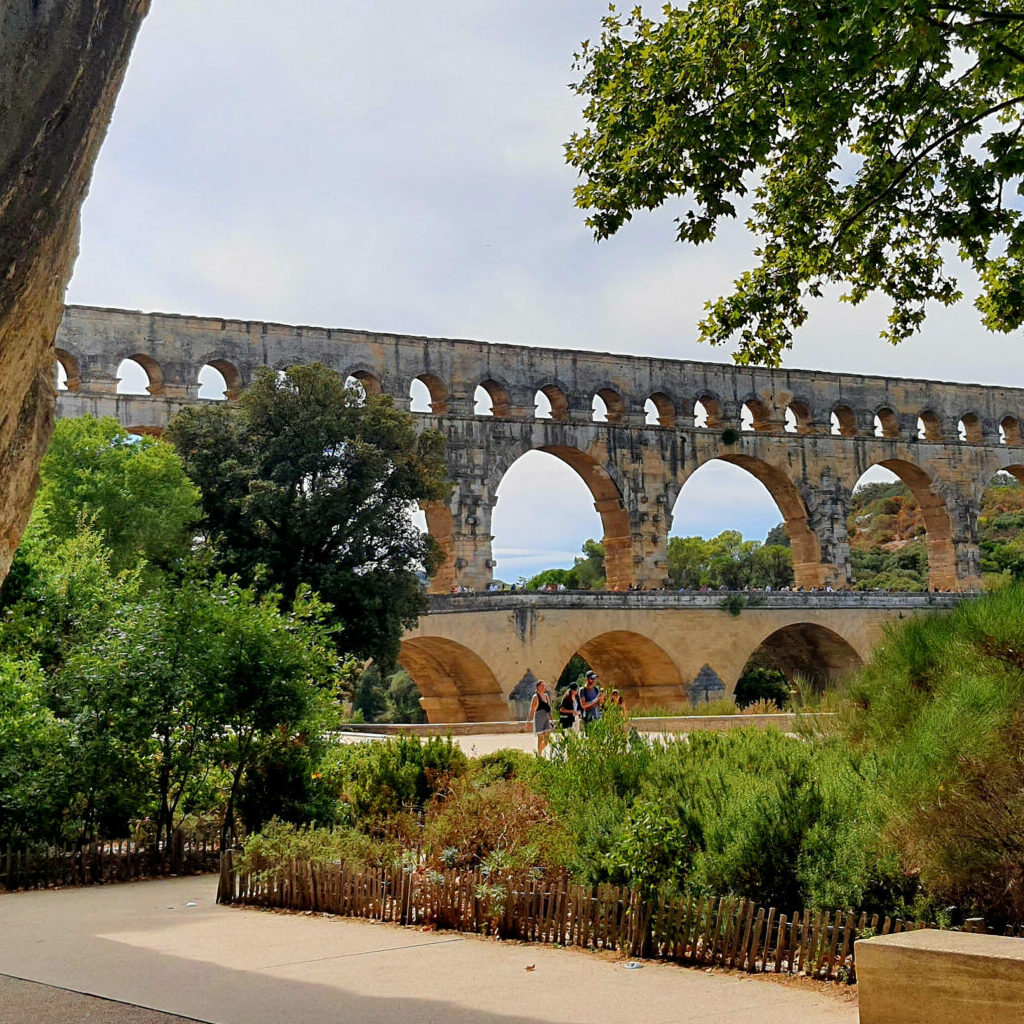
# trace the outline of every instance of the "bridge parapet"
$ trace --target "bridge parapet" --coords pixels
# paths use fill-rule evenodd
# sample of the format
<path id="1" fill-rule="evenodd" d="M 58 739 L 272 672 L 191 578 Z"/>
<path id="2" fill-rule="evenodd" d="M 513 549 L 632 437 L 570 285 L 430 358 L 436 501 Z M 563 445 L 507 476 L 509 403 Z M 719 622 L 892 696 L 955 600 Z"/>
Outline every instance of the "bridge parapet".
<path id="1" fill-rule="evenodd" d="M 663 610 L 684 609 L 723 612 L 723 603 L 732 598 L 742 598 L 745 602 L 740 611 L 858 610 L 875 609 L 897 613 L 901 611 L 950 610 L 970 595 L 963 592 L 948 593 L 870 592 L 845 591 L 832 593 L 737 591 L 722 592 L 672 591 L 610 592 L 606 591 L 497 591 L 482 594 L 428 595 L 427 615 L 470 613 L 535 609 L 594 611 L 615 609 L 630 610 Z"/>

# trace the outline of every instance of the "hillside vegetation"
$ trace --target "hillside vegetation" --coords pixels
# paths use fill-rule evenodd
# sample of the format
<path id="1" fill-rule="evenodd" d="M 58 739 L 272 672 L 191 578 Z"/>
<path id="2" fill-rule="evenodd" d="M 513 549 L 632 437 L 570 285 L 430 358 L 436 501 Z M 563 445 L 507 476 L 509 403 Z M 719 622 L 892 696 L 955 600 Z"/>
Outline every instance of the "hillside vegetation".
<path id="1" fill-rule="evenodd" d="M 901 482 L 868 484 L 854 491 L 848 525 L 855 588 L 921 591 L 928 588 L 928 557 L 924 519 L 913 493 Z M 1009 474 L 999 474 L 984 492 L 978 527 L 982 558 L 982 573 L 989 576 L 1003 574 L 1018 579 L 1024 578 L 1024 487 Z"/>

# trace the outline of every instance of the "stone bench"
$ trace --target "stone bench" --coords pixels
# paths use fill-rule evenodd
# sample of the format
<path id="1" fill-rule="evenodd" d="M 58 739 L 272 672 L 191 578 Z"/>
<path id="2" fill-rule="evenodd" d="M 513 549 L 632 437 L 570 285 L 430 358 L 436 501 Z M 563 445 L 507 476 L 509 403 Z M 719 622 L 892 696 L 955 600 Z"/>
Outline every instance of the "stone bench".
<path id="1" fill-rule="evenodd" d="M 926 929 L 857 941 L 855 949 L 861 1024 L 1024 1024 L 1024 939 L 981 934 Z"/>

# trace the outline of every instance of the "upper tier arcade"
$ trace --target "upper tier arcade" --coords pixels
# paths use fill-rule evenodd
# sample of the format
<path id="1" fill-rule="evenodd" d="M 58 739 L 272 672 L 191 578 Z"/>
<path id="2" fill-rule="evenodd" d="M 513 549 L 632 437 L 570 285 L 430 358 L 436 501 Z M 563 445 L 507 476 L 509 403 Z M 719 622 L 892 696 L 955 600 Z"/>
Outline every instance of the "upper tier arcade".
<path id="1" fill-rule="evenodd" d="M 849 582 L 846 524 L 852 488 L 866 469 L 879 464 L 895 472 L 914 492 L 925 517 L 933 588 L 959 590 L 975 587 L 981 574 L 976 522 L 982 492 L 995 473 L 1005 469 L 1024 481 L 1024 390 L 934 381 L 753 367 L 230 320 L 69 306 L 57 336 L 57 357 L 66 372 L 67 389 L 60 392 L 58 415 L 114 415 L 132 429 L 160 431 L 180 406 L 198 401 L 200 369 L 211 364 L 223 374 L 228 400 L 237 396 L 259 368 L 317 361 L 408 408 L 413 381 L 420 380 L 429 391 L 432 411 L 421 419 L 446 434 L 453 491 L 449 501 L 426 509 L 429 527 L 450 555 L 434 586 L 442 592 L 457 583 L 483 588 L 493 575 L 490 524 L 500 478 L 516 459 L 531 449 L 549 452 L 572 466 L 589 486 L 603 523 L 609 586 L 660 586 L 665 576 L 665 550 L 675 500 L 690 474 L 713 458 L 746 468 L 768 488 L 779 507 L 793 545 L 796 581 L 806 587 Z M 149 376 L 148 396 L 117 395 L 118 367 L 125 358 L 137 361 Z M 478 388 L 486 392 L 490 413 L 476 415 Z"/>

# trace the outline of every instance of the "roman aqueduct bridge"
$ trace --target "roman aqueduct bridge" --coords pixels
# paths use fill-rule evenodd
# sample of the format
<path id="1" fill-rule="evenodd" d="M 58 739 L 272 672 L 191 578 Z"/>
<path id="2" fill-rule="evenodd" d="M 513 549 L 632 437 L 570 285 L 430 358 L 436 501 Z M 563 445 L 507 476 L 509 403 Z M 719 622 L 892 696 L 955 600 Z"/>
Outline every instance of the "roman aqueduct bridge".
<path id="1" fill-rule="evenodd" d="M 632 704 L 677 704 L 708 682 L 729 694 L 755 649 L 783 668 L 826 680 L 861 662 L 881 636 L 885 622 L 930 608 L 951 607 L 961 595 L 981 582 L 977 524 L 982 493 L 997 471 L 1008 471 L 1024 482 L 1024 389 L 729 365 L 71 306 L 67 308 L 55 344 L 65 380 L 57 404 L 58 416 L 113 416 L 135 432 L 160 432 L 180 407 L 200 401 L 200 371 L 210 365 L 222 375 L 226 401 L 236 397 L 259 369 L 317 361 L 407 409 L 415 380 L 429 391 L 431 411 L 414 415 L 445 435 L 452 496 L 425 509 L 429 529 L 446 550 L 448 560 L 433 583 L 429 611 L 403 639 L 400 661 L 417 683 L 432 722 L 508 718 L 510 694 L 529 673 L 551 680 L 577 652 Z M 722 594 L 625 593 L 630 584 L 657 589 L 665 582 L 667 542 L 675 503 L 690 475 L 716 458 L 741 467 L 763 483 L 778 505 L 793 547 L 796 583 L 810 592 L 763 595 L 736 618 L 722 611 Z M 487 594 L 447 596 L 457 584 L 483 593 L 494 576 L 491 521 L 501 478 L 517 459 L 533 449 L 547 452 L 571 466 L 588 486 L 603 525 L 609 592 L 597 594 Z M 932 594 L 899 596 L 842 592 L 851 580 L 847 523 L 852 491 L 864 472 L 877 464 L 894 472 L 915 493 L 926 527 Z M 125 358 L 137 362 L 149 377 L 146 395 L 118 394 L 118 370 Z"/>

